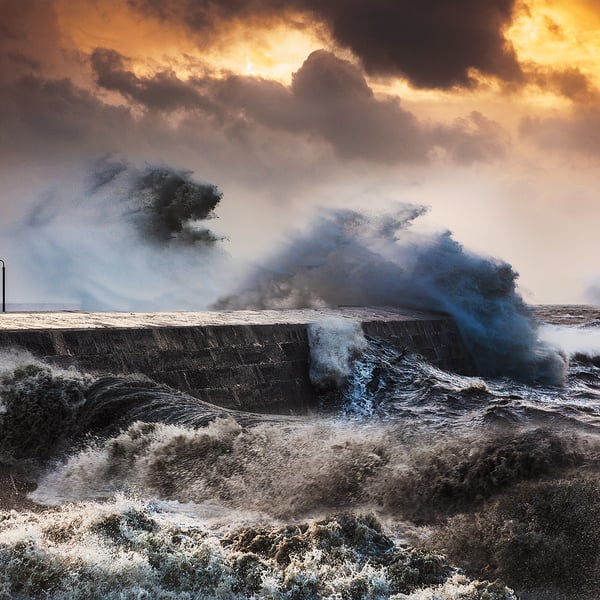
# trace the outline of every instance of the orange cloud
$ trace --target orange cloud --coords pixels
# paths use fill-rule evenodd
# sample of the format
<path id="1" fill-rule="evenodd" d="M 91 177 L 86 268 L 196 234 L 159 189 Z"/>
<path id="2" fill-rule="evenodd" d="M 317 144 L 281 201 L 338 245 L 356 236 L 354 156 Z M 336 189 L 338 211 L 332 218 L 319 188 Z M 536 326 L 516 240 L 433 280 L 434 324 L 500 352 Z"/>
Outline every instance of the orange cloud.
<path id="1" fill-rule="evenodd" d="M 131 66 L 136 75 L 143 77 L 167 69 L 181 79 L 197 76 L 201 72 L 233 72 L 290 82 L 292 74 L 309 54 L 324 44 L 312 28 L 289 26 L 282 22 L 264 23 L 237 21 L 208 40 L 203 39 L 176 20 L 166 21 L 150 14 L 142 16 L 119 0 L 108 0 L 98 3 L 57 0 L 56 11 L 63 40 L 84 54 L 90 55 L 96 47 L 110 48 L 131 59 Z"/>
<path id="2" fill-rule="evenodd" d="M 600 52 L 600 2 L 587 0 L 576 0 L 567 4 L 553 0 L 529 0 L 526 5 L 522 4 L 519 12 L 506 34 L 515 48 L 519 59 L 523 63 L 533 63 L 538 66 L 572 74 L 579 72 L 598 85 L 600 81 L 600 67 L 598 63 Z M 571 83 L 575 83 L 571 76 Z"/>

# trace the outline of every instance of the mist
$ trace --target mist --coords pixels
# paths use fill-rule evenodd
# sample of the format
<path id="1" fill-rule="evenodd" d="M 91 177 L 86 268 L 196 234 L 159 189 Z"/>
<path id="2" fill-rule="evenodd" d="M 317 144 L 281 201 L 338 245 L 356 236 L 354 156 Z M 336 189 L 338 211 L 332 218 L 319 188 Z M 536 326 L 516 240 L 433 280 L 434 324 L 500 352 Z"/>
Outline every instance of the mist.
<path id="1" fill-rule="evenodd" d="M 19 301 L 61 303 L 87 310 L 191 310 L 204 308 L 223 292 L 222 283 L 227 280 L 228 269 L 233 267 L 224 248 L 225 239 L 210 228 L 223 194 L 214 184 L 198 180 L 188 171 L 177 170 L 167 165 L 146 165 L 138 167 L 123 161 L 106 157 L 88 166 L 83 173 L 45 191 L 30 201 L 22 216 L 12 222 L 5 236 L 11 249 L 10 274 L 20 292 Z"/>

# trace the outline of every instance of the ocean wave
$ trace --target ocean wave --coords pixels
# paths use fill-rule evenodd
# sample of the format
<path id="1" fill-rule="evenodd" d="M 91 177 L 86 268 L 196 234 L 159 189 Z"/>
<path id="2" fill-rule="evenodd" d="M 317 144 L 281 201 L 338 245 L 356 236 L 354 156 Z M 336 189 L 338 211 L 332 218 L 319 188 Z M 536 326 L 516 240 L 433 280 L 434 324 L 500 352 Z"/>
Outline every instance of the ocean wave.
<path id="1" fill-rule="evenodd" d="M 159 423 L 135 423 L 118 435 L 91 444 L 45 475 L 29 498 L 46 504 L 105 499 L 124 492 L 184 503 L 201 503 L 213 500 L 231 508 L 257 511 L 277 519 L 300 518 L 344 509 L 365 510 L 375 507 L 383 514 L 420 523 L 432 523 L 458 512 L 469 510 L 522 481 L 532 481 L 578 469 L 584 464 L 597 463 L 598 442 L 593 438 L 560 435 L 549 430 L 535 429 L 483 435 L 427 435 L 412 428 L 370 426 L 323 420 L 287 425 L 268 423 L 245 428 L 230 418 L 218 419 L 200 430 Z"/>
<path id="2" fill-rule="evenodd" d="M 101 501 L 105 507 L 125 493 L 173 511 L 176 515 L 215 513 L 220 524 L 235 522 L 235 514 L 254 515 L 254 524 L 227 538 L 230 550 L 247 552 L 286 564 L 290 551 L 306 552 L 310 545 L 303 538 L 302 519 L 325 520 L 341 512 L 357 515 L 376 513 L 392 534 L 426 551 L 447 553 L 453 563 L 464 567 L 469 577 L 482 580 L 500 578 L 518 591 L 539 585 L 545 575 L 550 588 L 575 590 L 569 598 L 585 598 L 585 578 L 596 572 L 595 553 L 583 553 L 587 537 L 580 538 L 587 526 L 594 545 L 600 538 L 592 524 L 600 507 L 597 478 L 600 462 L 600 439 L 596 436 L 568 435 L 541 429 L 518 431 L 495 435 L 425 436 L 414 432 L 329 421 L 284 427 L 270 423 L 246 429 L 228 418 L 196 431 L 173 425 L 136 423 L 119 435 L 80 451 L 63 465 L 49 471 L 29 497 L 38 502 L 62 506 Z M 450 577 L 433 588 L 404 590 L 415 598 L 456 598 L 450 590 L 470 591 L 474 598 L 487 598 L 473 582 Z M 321 554 L 310 563 L 316 571 L 329 559 Z M 527 559 L 527 579 L 517 555 L 519 550 Z M 378 598 L 392 597 L 393 588 L 380 588 Z M 550 561 L 562 555 L 562 567 L 550 566 Z M 562 577 L 577 562 L 578 574 Z M 319 593 L 312 597 L 328 597 L 321 587 Z M 551 543 L 556 545 L 551 555 L 547 552 Z"/>
<path id="3" fill-rule="evenodd" d="M 363 306 L 400 306 L 445 312 L 454 318 L 480 375 L 495 377 L 505 376 L 529 382 L 560 385 L 566 378 L 567 362 L 563 353 L 540 338 L 532 309 L 526 306 L 516 287 L 517 274 L 508 263 L 471 253 L 453 239 L 450 233 L 426 234 L 414 232 L 411 224 L 426 211 L 422 206 L 400 205 L 396 211 L 373 215 L 344 210 L 324 212 L 312 223 L 309 231 L 291 239 L 283 251 L 274 254 L 270 261 L 249 275 L 240 288 L 214 305 L 220 308 L 283 308 L 348 304 Z"/>
<path id="4" fill-rule="evenodd" d="M 141 419 L 147 422 L 177 423 L 192 427 L 203 427 L 218 418 L 230 418 L 244 426 L 269 421 L 279 422 L 294 421 L 293 417 L 264 415 L 221 408 L 151 380 L 144 376 L 95 376 L 72 370 L 63 370 L 43 363 L 24 353 L 0 354 L 0 460 L 6 462 L 17 460 L 42 464 L 70 453 L 91 436 L 106 437 Z"/>

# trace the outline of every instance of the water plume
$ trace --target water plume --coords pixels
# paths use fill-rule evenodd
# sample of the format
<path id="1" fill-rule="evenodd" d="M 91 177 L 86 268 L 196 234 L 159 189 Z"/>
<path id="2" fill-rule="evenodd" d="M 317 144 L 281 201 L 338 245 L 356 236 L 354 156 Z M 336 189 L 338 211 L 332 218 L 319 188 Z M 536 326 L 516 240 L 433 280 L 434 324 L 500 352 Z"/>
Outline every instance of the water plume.
<path id="1" fill-rule="evenodd" d="M 282 308 L 347 304 L 400 306 L 444 312 L 453 316 L 481 374 L 489 376 L 507 376 L 532 382 L 558 384 L 564 381 L 567 361 L 562 353 L 541 340 L 530 310 L 525 304 L 516 287 L 517 274 L 508 263 L 470 253 L 453 239 L 451 233 L 431 234 L 417 233 L 412 227 L 413 222 L 424 213 L 424 208 L 405 205 L 392 212 L 372 216 L 348 210 L 328 211 L 317 218 L 306 232 L 291 239 L 286 248 L 250 276 L 234 295 L 222 298 L 215 306 L 222 308 Z"/>
<path id="2" fill-rule="evenodd" d="M 235 267 L 223 249 L 224 237 L 211 226 L 223 193 L 213 184 L 194 177 L 191 172 L 164 165 L 139 166 L 105 156 L 82 172 L 71 174 L 68 180 L 48 189 L 37 198 L 17 228 L 7 233 L 7 238 L 16 252 L 12 272 L 28 279 L 19 284 L 37 298 L 47 298 L 58 304 L 65 303 L 86 310 L 197 310 L 206 306 L 226 290 Z"/>
<path id="3" fill-rule="evenodd" d="M 346 382 L 352 373 L 352 362 L 368 345 L 360 323 L 341 318 L 331 317 L 321 319 L 312 323 L 308 327 L 308 337 L 311 358 L 310 373 L 311 382 L 318 388 L 325 389 L 330 387 L 339 388 Z"/>

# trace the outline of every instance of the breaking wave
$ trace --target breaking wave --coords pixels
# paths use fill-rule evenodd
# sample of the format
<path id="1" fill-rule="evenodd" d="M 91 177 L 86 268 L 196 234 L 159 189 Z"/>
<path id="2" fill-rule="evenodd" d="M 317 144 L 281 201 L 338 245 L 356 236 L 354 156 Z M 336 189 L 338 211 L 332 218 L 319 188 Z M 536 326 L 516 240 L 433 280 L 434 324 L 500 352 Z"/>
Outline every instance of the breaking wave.
<path id="1" fill-rule="evenodd" d="M 506 376 L 532 382 L 555 384 L 565 382 L 567 363 L 564 353 L 541 339 L 531 311 L 524 303 L 516 288 L 517 275 L 509 264 L 467 252 L 449 233 L 425 235 L 413 231 L 410 226 L 425 211 L 421 207 L 403 206 L 396 212 L 373 217 L 351 211 L 328 212 L 314 223 L 306 234 L 296 236 L 283 251 L 273 257 L 269 263 L 250 275 L 245 285 L 215 305 L 220 308 L 254 308 L 332 306 L 340 304 L 400 306 L 446 312 L 454 317 L 479 371 L 484 376 Z"/>
<path id="2" fill-rule="evenodd" d="M 595 551 L 600 535 L 594 523 L 598 522 L 600 442 L 597 436 L 566 434 L 539 428 L 492 434 L 424 435 L 411 428 L 377 427 L 330 421 L 280 426 L 268 422 L 248 429 L 227 418 L 196 430 L 173 425 L 136 423 L 117 436 L 90 445 L 45 475 L 29 498 L 47 504 L 102 502 L 105 507 L 124 494 L 163 505 L 179 515 L 189 513 L 213 519 L 211 527 L 236 521 L 236 514 L 246 521 L 236 535 L 227 537 L 227 551 L 252 552 L 254 561 L 276 563 L 282 571 L 294 564 L 296 575 L 313 586 L 294 597 L 329 597 L 335 588 L 360 579 L 358 598 L 395 598 L 394 593 L 414 594 L 413 598 L 513 598 L 503 584 L 474 583 L 448 565 L 461 565 L 472 580 L 502 580 L 517 590 L 544 589 L 566 592 L 565 598 L 583 598 L 600 574 Z M 395 539 L 404 540 L 402 568 L 411 568 L 398 579 L 380 565 L 388 565 L 392 543 L 370 555 L 358 543 L 380 526 L 361 524 L 359 514 L 376 514 Z M 318 545 L 304 538 L 304 532 L 318 531 L 323 520 L 335 529 L 346 526 L 326 516 L 342 512 L 356 515 L 347 517 L 360 534 L 353 542 L 354 563 L 339 561 L 341 553 L 317 532 Z M 344 578 L 330 583 L 327 578 L 335 570 L 344 572 Z M 376 580 L 363 581 L 367 561 L 372 574 Z M 286 581 L 287 575 L 270 575 L 277 581 Z M 412 565 L 405 554 L 420 558 Z M 274 531 L 273 523 L 287 523 Z"/>

